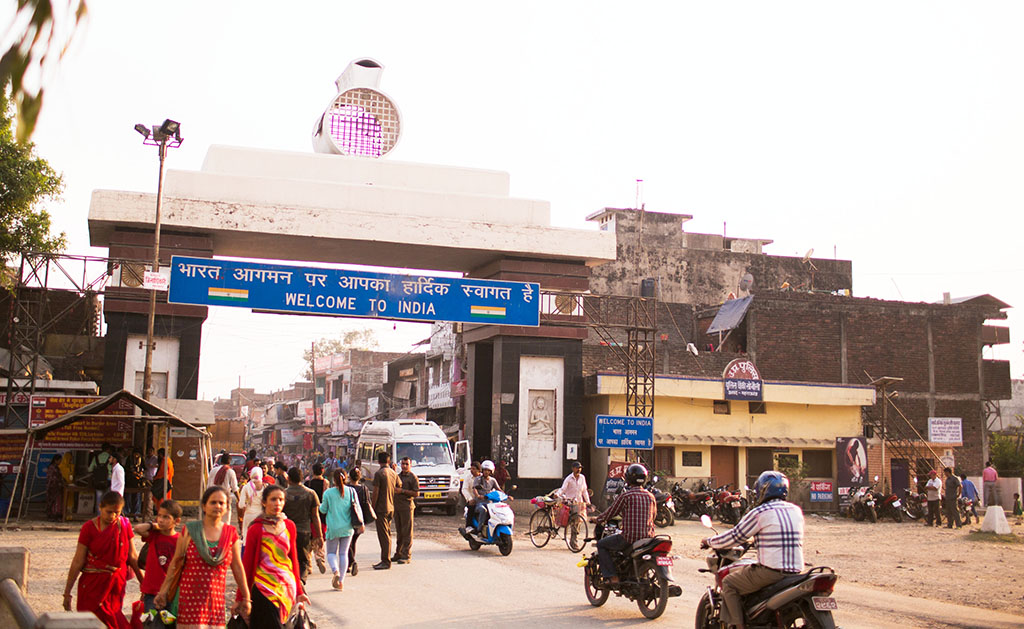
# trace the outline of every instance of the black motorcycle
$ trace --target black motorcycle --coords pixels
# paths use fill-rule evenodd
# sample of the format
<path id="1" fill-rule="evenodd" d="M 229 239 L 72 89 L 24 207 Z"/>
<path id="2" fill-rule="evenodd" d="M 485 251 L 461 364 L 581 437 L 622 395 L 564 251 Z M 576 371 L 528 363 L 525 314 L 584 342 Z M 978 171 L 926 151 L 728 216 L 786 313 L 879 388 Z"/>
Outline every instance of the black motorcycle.
<path id="1" fill-rule="evenodd" d="M 643 616 L 649 619 L 656 619 L 664 613 L 669 598 L 681 596 L 682 590 L 679 585 L 674 584 L 671 569 L 673 557 L 669 555 L 673 544 L 669 536 L 659 535 L 652 538 L 642 538 L 623 551 L 612 554 L 619 583 L 614 584 L 604 578 L 601 573 L 596 550 L 576 564 L 584 569 L 584 586 L 588 601 L 595 607 L 603 605 L 612 593 L 636 602 Z M 603 537 L 619 532 L 615 524 L 596 524 L 594 538 L 587 538 L 587 542 L 599 540 Z"/>
<path id="2" fill-rule="evenodd" d="M 671 490 L 675 517 L 679 519 L 688 519 L 692 516 L 711 515 L 714 506 L 712 493 L 703 488 L 695 491 L 682 487 L 680 483 L 676 481 Z"/>
<path id="3" fill-rule="evenodd" d="M 675 521 L 674 501 L 671 495 L 667 492 L 662 491 L 655 486 L 659 479 L 659 476 L 652 476 L 645 488 L 655 496 L 656 502 L 656 514 L 654 522 L 655 525 L 662 528 L 672 526 Z"/>
<path id="4" fill-rule="evenodd" d="M 804 573 L 788 575 L 774 584 L 743 597 L 744 625 L 752 629 L 766 629 L 780 627 L 813 627 L 823 629 L 835 629 L 831 611 L 837 609 L 836 601 L 831 595 L 838 577 L 832 569 L 827 567 L 815 567 Z M 721 612 L 723 601 L 721 591 L 722 580 L 729 572 L 729 567 L 740 559 L 751 548 L 751 544 L 743 544 L 726 549 L 711 549 L 706 558 L 707 566 L 699 571 L 715 575 L 715 585 L 708 588 L 698 604 L 695 625 L 696 629 L 718 629 L 721 625 Z M 704 525 L 711 529 L 711 520 L 702 518 Z"/>

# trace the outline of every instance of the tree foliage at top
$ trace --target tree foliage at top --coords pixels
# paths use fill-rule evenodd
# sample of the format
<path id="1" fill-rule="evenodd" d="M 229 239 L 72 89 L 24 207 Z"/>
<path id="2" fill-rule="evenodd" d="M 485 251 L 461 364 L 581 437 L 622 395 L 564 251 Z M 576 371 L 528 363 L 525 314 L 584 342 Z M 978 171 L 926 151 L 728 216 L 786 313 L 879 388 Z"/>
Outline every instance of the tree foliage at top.
<path id="1" fill-rule="evenodd" d="M 10 262 L 16 255 L 24 251 L 59 252 L 66 246 L 66 234 L 51 235 L 51 216 L 41 206 L 43 202 L 58 199 L 63 189 L 63 179 L 45 160 L 36 156 L 33 143 L 19 142 L 14 138 L 9 103 L 4 93 L 0 91 L 0 263 Z"/>
<path id="2" fill-rule="evenodd" d="M 349 350 L 369 350 L 377 348 L 379 344 L 375 332 L 370 328 L 362 328 L 345 331 L 339 338 L 322 338 L 316 342 L 314 346 L 303 351 L 303 359 L 306 366 L 303 373 L 303 377 L 308 380 L 312 380 L 313 375 L 311 362 L 316 358 L 342 353 Z"/>
<path id="3" fill-rule="evenodd" d="M 74 35 L 87 12 L 86 0 L 18 0 L 18 9 L 6 35 L 7 48 L 0 59 L 0 85 L 11 85 L 11 94 L 17 118 L 17 137 L 20 142 L 27 142 L 32 134 L 42 107 L 44 94 L 43 79 L 50 66 L 64 57 Z M 26 83 L 26 78 L 30 84 L 34 78 L 40 84 L 34 92 Z"/>

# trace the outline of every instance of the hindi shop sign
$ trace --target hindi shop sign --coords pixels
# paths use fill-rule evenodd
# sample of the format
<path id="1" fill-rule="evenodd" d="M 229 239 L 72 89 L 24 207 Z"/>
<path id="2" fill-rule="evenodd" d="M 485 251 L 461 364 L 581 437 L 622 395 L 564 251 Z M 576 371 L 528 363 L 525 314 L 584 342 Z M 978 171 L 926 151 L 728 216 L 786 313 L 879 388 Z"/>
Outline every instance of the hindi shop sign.
<path id="1" fill-rule="evenodd" d="M 31 428 L 38 427 L 53 420 L 58 419 L 70 412 L 92 403 L 103 398 L 96 396 L 55 396 L 38 395 L 32 396 L 30 409 L 29 424 Z M 96 414 L 118 416 L 130 416 L 135 414 L 135 405 L 127 399 L 121 399 Z"/>
<path id="2" fill-rule="evenodd" d="M 653 450 L 653 418 L 603 415 L 597 415 L 596 420 L 596 448 L 619 448 Z"/>
<path id="3" fill-rule="evenodd" d="M 833 483 L 830 481 L 812 481 L 808 484 L 810 485 L 810 502 L 833 502 Z"/>
<path id="4" fill-rule="evenodd" d="M 191 257 L 173 256 L 168 302 L 185 304 L 232 306 L 279 312 L 433 322 L 443 321 L 535 327 L 539 325 L 539 284 L 535 283 L 393 274 L 313 267 L 299 267 Z"/>
<path id="5" fill-rule="evenodd" d="M 761 401 L 763 397 L 762 389 L 763 383 L 760 373 L 752 361 L 744 358 L 739 358 L 728 363 L 723 372 L 725 400 L 754 401 Z"/>
<path id="6" fill-rule="evenodd" d="M 945 417 L 928 417 L 928 441 L 935 443 L 962 443 L 963 439 L 962 434 L 962 418 L 957 417 L 953 418 Z"/>

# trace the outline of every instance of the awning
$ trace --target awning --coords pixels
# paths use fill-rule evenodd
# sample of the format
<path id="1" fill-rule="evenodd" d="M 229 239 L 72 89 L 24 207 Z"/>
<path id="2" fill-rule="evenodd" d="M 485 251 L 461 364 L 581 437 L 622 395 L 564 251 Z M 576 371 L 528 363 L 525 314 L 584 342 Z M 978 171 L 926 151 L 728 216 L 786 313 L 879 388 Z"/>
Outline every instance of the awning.
<path id="1" fill-rule="evenodd" d="M 726 301 L 720 308 L 707 331 L 708 334 L 719 332 L 725 332 L 733 329 L 739 326 L 743 319 L 747 310 L 752 302 L 753 296 L 748 296 L 743 298 Z"/>
<path id="2" fill-rule="evenodd" d="M 127 399 L 143 412 L 143 416 L 129 416 L 124 418 L 145 421 L 163 422 L 176 427 L 184 427 L 202 433 L 207 433 L 205 429 L 194 425 L 178 417 L 169 411 L 139 397 L 126 389 L 122 389 L 87 405 L 74 410 L 57 419 L 30 430 L 37 437 L 82 418 L 98 415 L 103 410 L 122 399 Z"/>
<path id="3" fill-rule="evenodd" d="M 693 445 L 716 445 L 754 447 L 808 447 L 831 448 L 835 446 L 835 439 L 804 438 L 798 437 L 766 437 L 698 435 L 654 434 L 655 444 Z"/>

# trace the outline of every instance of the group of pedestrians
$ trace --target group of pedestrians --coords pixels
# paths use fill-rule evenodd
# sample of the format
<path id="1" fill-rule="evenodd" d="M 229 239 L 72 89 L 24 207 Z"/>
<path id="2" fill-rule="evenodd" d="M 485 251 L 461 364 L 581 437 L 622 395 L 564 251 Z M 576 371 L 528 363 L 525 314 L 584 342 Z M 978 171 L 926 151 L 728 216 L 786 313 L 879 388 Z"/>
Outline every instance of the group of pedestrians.
<path id="1" fill-rule="evenodd" d="M 64 518 L 74 506 L 65 498 L 67 486 L 90 487 L 95 493 L 95 511 L 99 513 L 103 496 L 108 492 L 116 492 L 125 500 L 124 515 L 137 520 L 148 516 L 153 509 L 165 499 L 171 498 L 172 483 L 174 472 L 172 461 L 165 454 L 164 449 L 155 450 L 150 448 L 145 458 L 137 448 L 121 450 L 105 442 L 99 451 L 90 453 L 85 473 L 76 477 L 75 453 L 54 454 L 47 471 L 46 496 L 46 514 L 51 519 L 58 520 Z"/>
<path id="2" fill-rule="evenodd" d="M 414 525 L 415 500 L 419 492 L 419 479 L 411 470 L 411 460 L 405 456 L 400 462 L 402 472 L 396 472 L 389 453 L 381 452 L 378 456 L 379 470 L 374 474 L 371 504 L 376 520 L 376 528 L 380 550 L 380 561 L 372 567 L 377 570 L 390 569 L 393 563 L 406 564 L 411 562 L 411 553 Z M 391 554 L 391 536 L 392 524 L 394 525 L 396 540 L 394 555 Z"/>

